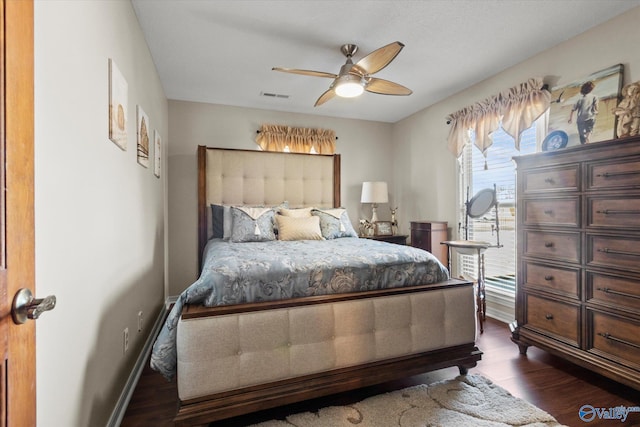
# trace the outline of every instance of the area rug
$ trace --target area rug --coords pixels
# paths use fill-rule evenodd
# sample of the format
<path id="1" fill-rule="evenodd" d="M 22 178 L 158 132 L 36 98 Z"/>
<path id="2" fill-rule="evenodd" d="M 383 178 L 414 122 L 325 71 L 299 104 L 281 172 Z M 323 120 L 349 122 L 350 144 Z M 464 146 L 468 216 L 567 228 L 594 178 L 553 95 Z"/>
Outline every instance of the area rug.
<path id="1" fill-rule="evenodd" d="M 561 426 L 551 415 L 523 400 L 515 397 L 489 380 L 479 375 L 467 375 L 427 385 L 419 385 L 392 392 L 371 397 L 352 405 L 321 408 L 318 412 L 308 412 L 291 415 L 284 420 L 273 420 L 254 425 L 253 427 L 384 427 L 422 427 L 439 426 L 444 427 L 525 426 L 530 427 Z"/>

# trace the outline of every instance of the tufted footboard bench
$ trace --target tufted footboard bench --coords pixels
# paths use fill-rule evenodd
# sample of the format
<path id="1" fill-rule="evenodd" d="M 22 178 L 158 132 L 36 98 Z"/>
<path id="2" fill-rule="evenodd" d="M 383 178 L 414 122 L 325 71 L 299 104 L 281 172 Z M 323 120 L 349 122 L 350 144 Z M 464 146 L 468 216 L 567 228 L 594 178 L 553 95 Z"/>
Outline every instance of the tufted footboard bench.
<path id="1" fill-rule="evenodd" d="M 178 390 L 181 406 L 176 421 L 180 425 L 205 422 L 385 381 L 450 366 L 458 366 L 462 373 L 475 365 L 481 354 L 475 346 L 476 330 L 473 284 L 468 282 L 452 280 L 445 283 L 407 288 L 307 298 L 269 303 L 250 304 L 244 307 L 191 307 L 184 311 L 178 326 Z"/>

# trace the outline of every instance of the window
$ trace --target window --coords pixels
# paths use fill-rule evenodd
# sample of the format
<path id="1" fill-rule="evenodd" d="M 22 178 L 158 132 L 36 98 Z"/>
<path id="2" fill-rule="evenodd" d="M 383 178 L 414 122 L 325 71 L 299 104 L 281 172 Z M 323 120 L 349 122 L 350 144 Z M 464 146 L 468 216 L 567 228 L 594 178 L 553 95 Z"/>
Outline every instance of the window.
<path id="1" fill-rule="evenodd" d="M 499 234 L 501 248 L 489 248 L 485 254 L 485 267 L 486 287 L 513 293 L 515 292 L 515 180 L 515 165 L 511 157 L 536 152 L 536 122 L 521 134 L 520 151 L 516 150 L 513 138 L 500 128 L 493 133 L 493 144 L 488 150 L 485 170 L 485 158 L 475 144 L 466 144 L 461 159 L 461 175 L 459 191 L 459 235 L 461 239 L 465 238 L 465 202 L 482 189 L 496 187 L 498 204 Z M 485 216 L 476 219 L 468 218 L 468 240 L 481 240 L 496 243 L 498 238 L 494 229 L 495 221 L 495 211 L 493 207 Z M 458 255 L 459 273 L 466 277 L 475 279 L 477 275 L 477 256 Z"/>

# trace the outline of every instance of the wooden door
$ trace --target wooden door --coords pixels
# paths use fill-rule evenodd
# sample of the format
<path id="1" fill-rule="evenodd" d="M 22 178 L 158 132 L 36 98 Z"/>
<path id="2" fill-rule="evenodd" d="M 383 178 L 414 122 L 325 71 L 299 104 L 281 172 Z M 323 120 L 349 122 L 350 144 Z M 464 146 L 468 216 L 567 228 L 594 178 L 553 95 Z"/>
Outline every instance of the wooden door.
<path id="1" fill-rule="evenodd" d="M 12 301 L 19 288 L 28 288 L 35 293 L 34 270 L 33 140 L 34 130 L 33 21 L 33 0 L 0 0 L 0 52 L 2 68 L 0 72 L 0 287 L 0 352 L 2 364 L 0 368 L 0 427 L 30 427 L 36 425 L 35 351 L 35 322 L 31 320 L 19 326 L 13 322 L 11 314 Z"/>

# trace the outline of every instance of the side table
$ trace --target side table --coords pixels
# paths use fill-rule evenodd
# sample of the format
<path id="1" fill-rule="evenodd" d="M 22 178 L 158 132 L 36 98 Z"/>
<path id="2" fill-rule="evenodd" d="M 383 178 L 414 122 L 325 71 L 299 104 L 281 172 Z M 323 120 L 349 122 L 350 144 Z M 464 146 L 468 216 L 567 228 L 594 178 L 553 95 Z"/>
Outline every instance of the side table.
<path id="1" fill-rule="evenodd" d="M 414 221 L 410 222 L 411 234 L 411 245 L 425 250 L 433 254 L 443 265 L 447 265 L 447 255 L 448 257 L 447 247 L 440 242 L 448 240 L 448 223 L 445 221 L 420 220 L 422 221 Z"/>
<path id="2" fill-rule="evenodd" d="M 477 277 L 477 315 L 481 333 L 483 333 L 483 324 L 486 317 L 486 304 L 485 281 L 485 271 L 484 252 L 492 245 L 488 242 L 483 241 L 461 240 L 447 241 L 441 242 L 448 247 L 448 260 L 447 264 L 450 272 L 451 270 L 451 248 L 464 255 L 477 255 L 477 262 L 478 266 Z"/>

